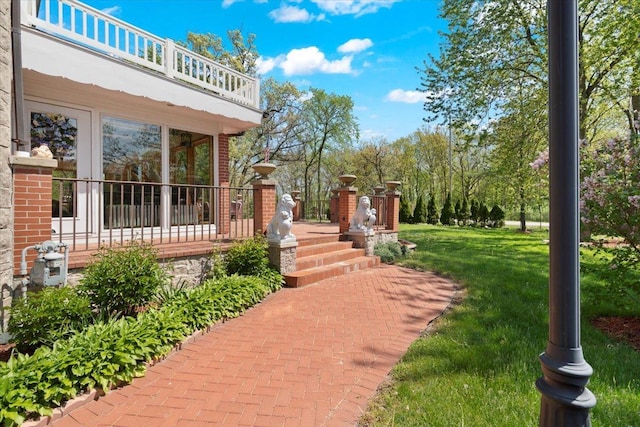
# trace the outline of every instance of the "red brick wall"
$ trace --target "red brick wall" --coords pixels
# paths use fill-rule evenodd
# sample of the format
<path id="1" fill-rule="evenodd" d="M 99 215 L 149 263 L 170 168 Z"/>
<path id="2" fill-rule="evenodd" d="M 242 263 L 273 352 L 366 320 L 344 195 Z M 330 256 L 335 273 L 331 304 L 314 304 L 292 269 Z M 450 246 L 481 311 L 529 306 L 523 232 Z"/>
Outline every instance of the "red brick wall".
<path id="1" fill-rule="evenodd" d="M 39 244 L 44 241 L 52 239 L 51 229 L 52 205 L 52 168 L 46 167 L 14 165 L 14 274 L 20 274 L 20 263 L 22 249 L 28 246 Z M 27 257 L 29 270 L 32 266 L 33 254 Z"/>

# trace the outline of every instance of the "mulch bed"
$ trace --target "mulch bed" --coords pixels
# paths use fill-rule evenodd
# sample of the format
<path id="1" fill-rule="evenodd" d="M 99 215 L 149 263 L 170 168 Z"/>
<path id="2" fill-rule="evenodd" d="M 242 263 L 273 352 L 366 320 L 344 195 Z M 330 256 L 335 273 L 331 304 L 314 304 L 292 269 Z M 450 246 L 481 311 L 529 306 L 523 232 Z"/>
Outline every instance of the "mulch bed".
<path id="1" fill-rule="evenodd" d="M 630 344 L 636 351 L 640 351 L 640 317 L 603 317 L 605 316 L 592 319 L 592 324 L 599 329 L 603 331 L 612 338 Z"/>

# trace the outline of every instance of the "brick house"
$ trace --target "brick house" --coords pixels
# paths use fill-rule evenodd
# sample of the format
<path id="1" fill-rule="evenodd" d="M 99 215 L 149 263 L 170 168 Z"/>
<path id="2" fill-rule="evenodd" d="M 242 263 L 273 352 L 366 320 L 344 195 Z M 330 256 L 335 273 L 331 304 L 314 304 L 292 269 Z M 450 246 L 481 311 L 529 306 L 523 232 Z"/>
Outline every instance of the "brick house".
<path id="1" fill-rule="evenodd" d="M 252 190 L 229 188 L 228 139 L 260 124 L 262 117 L 259 98 L 260 80 L 236 71 L 75 0 L 16 0 L 0 3 L 0 157 L 2 161 L 0 173 L 0 222 L 2 307 L 9 307 L 16 277 L 20 275 L 22 249 L 48 240 L 68 243 L 73 253 L 94 251 L 98 246 L 113 245 L 133 238 L 166 244 L 197 240 L 208 242 L 216 239 L 250 235 L 247 212 L 252 202 Z M 47 145 L 52 158 L 28 156 L 29 151 Z M 21 30 L 12 54 L 12 5 L 14 25 Z M 11 60 L 17 52 L 22 66 L 14 76 Z M 0 332 L 6 330 L 6 318 L 3 314 Z"/>

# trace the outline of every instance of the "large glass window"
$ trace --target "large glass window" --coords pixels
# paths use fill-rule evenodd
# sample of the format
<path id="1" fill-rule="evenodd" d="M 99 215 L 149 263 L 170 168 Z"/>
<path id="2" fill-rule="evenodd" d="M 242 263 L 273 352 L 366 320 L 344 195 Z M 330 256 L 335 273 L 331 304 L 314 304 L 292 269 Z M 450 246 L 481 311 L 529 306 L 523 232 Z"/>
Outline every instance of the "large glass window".
<path id="1" fill-rule="evenodd" d="M 104 224 L 106 228 L 156 226 L 160 224 L 160 209 L 162 172 L 161 151 L 161 126 L 116 118 L 105 117 L 102 121 L 103 153 L 103 171 L 106 182 L 104 186 Z"/>
<path id="2" fill-rule="evenodd" d="M 114 118 L 105 117 L 102 122 L 103 144 L 103 172 L 106 180 L 146 182 L 161 182 L 161 126 Z"/>

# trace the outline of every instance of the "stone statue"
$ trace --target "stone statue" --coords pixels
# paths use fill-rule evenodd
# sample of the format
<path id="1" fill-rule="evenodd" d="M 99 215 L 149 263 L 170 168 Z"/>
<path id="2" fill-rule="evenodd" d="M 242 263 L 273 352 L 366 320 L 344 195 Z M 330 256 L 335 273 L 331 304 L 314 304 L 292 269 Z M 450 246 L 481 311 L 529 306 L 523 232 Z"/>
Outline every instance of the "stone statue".
<path id="1" fill-rule="evenodd" d="M 375 209 L 371 209 L 371 202 L 368 196 L 361 196 L 359 200 L 358 206 L 356 211 L 351 220 L 349 231 L 365 231 L 372 230 L 373 225 L 375 224 L 377 211 Z"/>
<path id="2" fill-rule="evenodd" d="M 293 220 L 293 214 L 292 209 L 297 205 L 290 194 L 284 194 L 281 199 L 276 208 L 276 211 L 267 227 L 267 240 L 272 241 L 295 240 L 295 235 L 291 233 L 291 231 Z"/>

